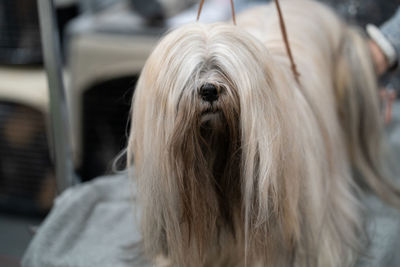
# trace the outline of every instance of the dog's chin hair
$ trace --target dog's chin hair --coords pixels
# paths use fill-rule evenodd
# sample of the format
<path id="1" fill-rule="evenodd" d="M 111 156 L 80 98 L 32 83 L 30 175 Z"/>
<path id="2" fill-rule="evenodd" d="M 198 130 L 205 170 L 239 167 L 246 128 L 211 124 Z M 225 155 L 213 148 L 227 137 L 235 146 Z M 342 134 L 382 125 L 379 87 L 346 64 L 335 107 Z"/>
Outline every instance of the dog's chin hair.
<path id="1" fill-rule="evenodd" d="M 211 243 L 217 254 L 221 245 L 219 237 L 226 236 L 232 238 L 237 237 L 237 222 L 240 218 L 241 202 L 240 160 L 241 152 L 239 110 L 239 106 L 230 106 L 239 99 L 229 100 L 228 85 L 224 85 L 225 89 L 216 102 L 211 105 L 202 100 L 198 96 L 190 94 L 189 98 L 196 98 L 191 100 L 183 98 L 178 106 L 178 111 L 173 131 L 167 146 L 169 150 L 167 158 L 168 166 L 176 166 L 168 171 L 177 184 L 181 213 L 179 218 L 180 238 L 181 248 L 176 248 L 186 255 L 178 255 L 180 264 L 189 266 L 196 262 L 205 264 L 206 259 L 205 254 L 209 254 Z M 222 77 L 216 82 L 222 83 Z M 207 83 L 215 82 L 208 79 Z"/>

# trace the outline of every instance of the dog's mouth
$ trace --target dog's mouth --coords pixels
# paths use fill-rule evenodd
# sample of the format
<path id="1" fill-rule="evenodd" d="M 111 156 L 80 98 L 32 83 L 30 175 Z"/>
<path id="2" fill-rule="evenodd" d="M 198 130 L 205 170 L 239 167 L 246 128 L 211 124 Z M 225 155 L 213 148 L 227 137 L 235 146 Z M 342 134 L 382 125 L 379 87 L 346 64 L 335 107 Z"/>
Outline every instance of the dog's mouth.
<path id="1" fill-rule="evenodd" d="M 201 112 L 201 116 L 202 116 L 210 114 L 216 114 L 220 112 L 220 108 L 216 105 L 210 105 L 210 106 L 206 108 Z"/>
<path id="2" fill-rule="evenodd" d="M 204 108 L 205 109 L 200 112 L 201 122 L 206 122 L 204 121 L 219 119 L 221 116 L 222 111 L 221 110 L 217 104 L 218 103 L 213 103 Z"/>

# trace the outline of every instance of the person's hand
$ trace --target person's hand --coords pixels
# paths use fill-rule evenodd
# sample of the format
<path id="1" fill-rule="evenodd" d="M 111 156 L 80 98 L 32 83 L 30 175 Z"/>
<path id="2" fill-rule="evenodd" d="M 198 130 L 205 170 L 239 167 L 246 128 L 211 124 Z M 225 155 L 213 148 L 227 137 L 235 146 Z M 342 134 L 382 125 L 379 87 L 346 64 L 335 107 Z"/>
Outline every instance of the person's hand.
<path id="1" fill-rule="evenodd" d="M 385 56 L 380 48 L 373 40 L 369 40 L 368 43 L 369 48 L 371 53 L 372 58 L 374 62 L 376 72 L 379 76 L 385 73 L 388 68 L 388 62 Z"/>
<path id="2" fill-rule="evenodd" d="M 381 88 L 380 91 L 380 95 L 383 106 L 384 112 L 384 119 L 385 125 L 387 125 L 391 122 L 393 115 L 393 104 L 396 99 L 396 91 L 392 88 L 388 87 L 390 88 Z"/>

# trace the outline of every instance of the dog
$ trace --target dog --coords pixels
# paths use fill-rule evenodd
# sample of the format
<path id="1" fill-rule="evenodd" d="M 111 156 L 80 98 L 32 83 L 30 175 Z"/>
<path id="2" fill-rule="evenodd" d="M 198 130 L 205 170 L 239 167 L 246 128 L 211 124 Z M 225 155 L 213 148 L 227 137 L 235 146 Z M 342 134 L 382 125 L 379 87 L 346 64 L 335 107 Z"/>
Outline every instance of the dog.
<path id="1" fill-rule="evenodd" d="M 353 266 L 366 240 L 363 230 L 361 194 L 371 191 L 394 205 L 399 205 L 399 192 L 386 178 L 381 160 L 382 134 L 376 77 L 365 39 L 360 32 L 342 22 L 330 9 L 316 2 L 305 0 L 282 2 L 282 10 L 287 27 L 289 40 L 299 75 L 297 79 L 293 74 L 279 27 L 279 21 L 273 4 L 248 10 L 237 17 L 237 26 L 228 23 L 204 24 L 196 23 L 173 30 L 162 39 L 148 59 L 137 83 L 132 104 L 131 130 L 128 143 L 128 165 L 135 165 L 138 198 L 142 207 L 141 221 L 144 249 L 149 259 L 160 259 L 167 266 L 321 266 L 340 267 Z"/>

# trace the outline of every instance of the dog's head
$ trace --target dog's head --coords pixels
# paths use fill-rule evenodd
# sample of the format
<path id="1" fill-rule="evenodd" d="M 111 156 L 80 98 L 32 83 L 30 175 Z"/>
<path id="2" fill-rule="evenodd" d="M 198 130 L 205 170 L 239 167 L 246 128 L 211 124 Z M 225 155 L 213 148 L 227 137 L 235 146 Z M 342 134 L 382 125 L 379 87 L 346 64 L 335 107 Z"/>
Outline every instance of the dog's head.
<path id="1" fill-rule="evenodd" d="M 155 254 L 163 251 L 177 262 L 185 263 L 182 259 L 198 259 L 193 262 L 202 262 L 207 249 L 218 246 L 218 239 L 225 235 L 237 240 L 246 235 L 243 220 L 252 225 L 252 232 L 264 231 L 265 221 L 273 215 L 272 209 L 285 218 L 279 226 L 282 232 L 288 234 L 283 239 L 291 239 L 296 231 L 297 212 L 295 208 L 296 194 L 288 194 L 288 190 L 296 191 L 296 180 L 290 182 L 286 181 L 290 176 L 287 172 L 299 173 L 296 168 L 300 150 L 295 144 L 295 132 L 288 130 L 297 122 L 290 110 L 296 104 L 292 101 L 294 82 L 289 70 L 282 70 L 269 55 L 262 43 L 239 28 L 225 24 L 202 25 L 194 24 L 172 31 L 160 42 L 148 60 L 139 79 L 134 96 L 131 134 L 128 149 L 128 154 L 133 156 L 138 184 L 138 190 L 143 206 L 143 233 L 147 250 Z M 282 168 L 284 160 L 291 160 L 291 168 Z M 168 252 L 168 246 L 175 246 Z"/>

